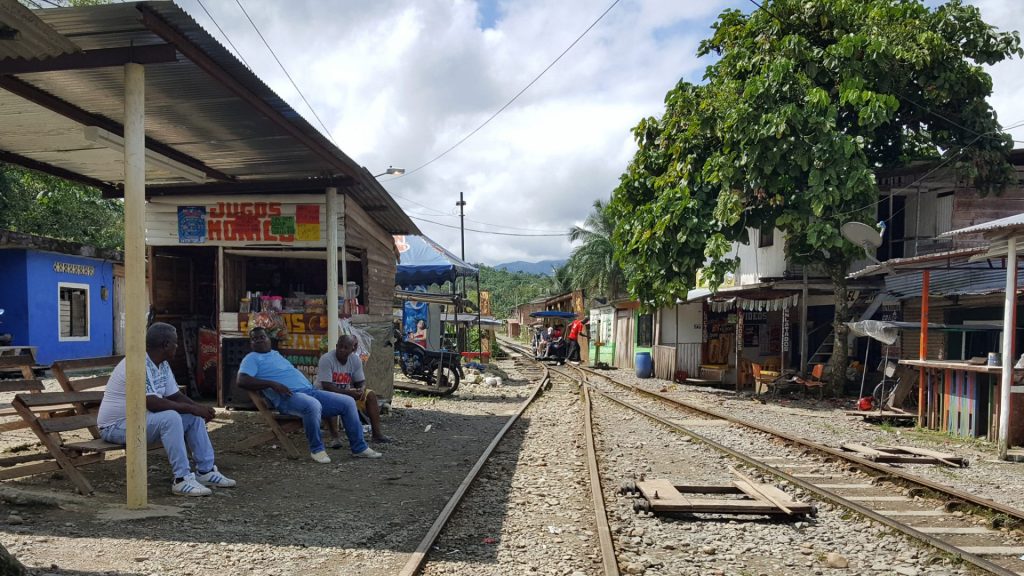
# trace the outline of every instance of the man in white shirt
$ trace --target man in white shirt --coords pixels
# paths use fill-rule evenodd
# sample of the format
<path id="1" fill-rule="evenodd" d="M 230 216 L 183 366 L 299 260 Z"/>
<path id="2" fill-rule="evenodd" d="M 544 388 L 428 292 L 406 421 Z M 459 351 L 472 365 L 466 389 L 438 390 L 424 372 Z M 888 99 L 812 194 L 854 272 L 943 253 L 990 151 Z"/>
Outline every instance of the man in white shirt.
<path id="1" fill-rule="evenodd" d="M 148 443 L 161 442 L 169 460 L 173 473 L 172 494 L 186 496 L 204 496 L 213 494 L 209 487 L 234 487 L 236 482 L 220 473 L 214 463 L 214 452 L 205 424 L 215 417 L 213 408 L 196 403 L 179 391 L 168 361 L 174 358 L 177 347 L 177 331 L 171 324 L 155 323 L 146 332 L 146 434 Z M 108 381 L 97 417 L 97 425 L 103 440 L 116 444 L 126 445 L 126 358 L 115 367 Z M 198 477 L 191 469 L 188 450 L 195 460 Z"/>
<path id="2" fill-rule="evenodd" d="M 358 410 L 366 415 L 370 421 L 372 432 L 372 441 L 376 443 L 390 443 L 390 438 L 383 433 L 380 417 L 380 407 L 375 393 L 366 387 L 362 360 L 356 352 L 358 344 L 354 336 L 342 334 L 339 338 L 335 350 L 323 354 L 318 363 L 318 369 L 315 380 L 317 386 L 325 390 L 348 396 L 355 400 Z M 331 447 L 336 448 L 341 446 L 340 432 L 334 419 L 328 419 L 329 428 L 334 440 Z"/>

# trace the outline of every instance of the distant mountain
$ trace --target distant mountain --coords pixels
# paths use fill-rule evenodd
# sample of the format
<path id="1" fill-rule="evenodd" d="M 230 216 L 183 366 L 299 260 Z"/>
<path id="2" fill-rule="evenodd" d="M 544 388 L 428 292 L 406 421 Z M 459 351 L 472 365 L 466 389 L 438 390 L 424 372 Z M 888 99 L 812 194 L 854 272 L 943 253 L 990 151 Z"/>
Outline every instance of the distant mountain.
<path id="1" fill-rule="evenodd" d="M 566 259 L 560 260 L 544 260 L 536 262 L 531 262 L 517 261 L 495 265 L 494 268 L 501 269 L 511 272 L 522 272 L 532 274 L 539 274 L 548 276 L 552 275 L 553 269 L 565 265 Z"/>

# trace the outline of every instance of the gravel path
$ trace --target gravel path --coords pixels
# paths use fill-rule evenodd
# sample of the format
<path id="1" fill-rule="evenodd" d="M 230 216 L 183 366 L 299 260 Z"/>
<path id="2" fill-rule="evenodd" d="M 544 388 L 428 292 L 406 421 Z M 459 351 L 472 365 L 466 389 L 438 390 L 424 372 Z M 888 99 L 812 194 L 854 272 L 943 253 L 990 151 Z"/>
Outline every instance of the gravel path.
<path id="1" fill-rule="evenodd" d="M 901 465 L 904 469 L 921 476 L 1020 509 L 1024 509 L 1024 464 L 999 461 L 993 444 L 982 440 L 954 438 L 938 432 L 866 423 L 862 418 L 844 415 L 845 410 L 854 410 L 853 400 L 820 400 L 801 397 L 767 400 L 764 405 L 748 394 L 737 395 L 733 392 L 674 383 L 658 379 L 639 379 L 631 371 L 615 370 L 604 374 L 623 382 L 666 393 L 671 396 L 822 443 L 837 448 L 843 443 L 858 442 L 870 445 L 907 445 L 953 453 L 970 461 L 970 467 L 958 469 L 927 465 Z"/>
<path id="2" fill-rule="evenodd" d="M 551 387 L 532 404 L 505 437 L 447 525 L 430 556 L 424 576 L 448 574 L 503 575 L 532 574 L 562 576 L 598 575 L 602 573 L 585 458 L 579 393 L 576 386 L 564 377 L 554 377 Z"/>
<path id="3" fill-rule="evenodd" d="M 179 576 L 220 576 L 243 574 L 258 576 L 337 575 L 383 576 L 396 574 L 426 532 L 435 517 L 486 446 L 530 390 L 529 382 L 504 375 L 502 387 L 465 383 L 454 396 L 442 398 L 396 393 L 392 412 L 384 417 L 385 431 L 395 442 L 376 446 L 385 456 L 373 461 L 351 459 L 346 448 L 331 451 L 332 464 L 320 465 L 309 459 L 289 460 L 271 444 L 239 452 L 230 448 L 240 440 L 265 429 L 255 413 L 220 410 L 210 428 L 220 470 L 239 481 L 238 488 L 217 490 L 211 498 L 188 499 L 170 495 L 167 460 L 160 452 L 149 455 L 149 503 L 173 508 L 174 516 L 126 521 L 109 519 L 124 503 L 124 462 L 121 456 L 82 469 L 98 491 L 92 498 L 74 495 L 72 484 L 59 473 L 0 482 L 0 541 L 35 574 L 89 576 L 104 574 Z M 38 446 L 32 435 L 18 431 L 0 435 L 0 453 Z M 300 433 L 292 437 L 299 447 L 306 444 Z M 497 362 L 496 367 L 511 366 L 511 362 Z"/>
<path id="4" fill-rule="evenodd" d="M 212 498 L 190 500 L 169 495 L 166 458 L 156 452 L 150 456 L 150 502 L 173 508 L 174 516 L 127 521 L 110 519 L 123 501 L 123 460 L 119 458 L 83 469 L 99 492 L 93 497 L 78 497 L 60 473 L 0 482 L 0 541 L 36 574 L 95 576 L 102 574 L 193 576 L 240 574 L 264 576 L 345 574 L 383 576 L 397 573 L 487 444 L 531 390 L 527 366 L 506 359 L 495 363 L 503 384 L 464 383 L 453 397 L 439 398 L 399 393 L 383 423 L 395 442 L 378 448 L 386 453 L 380 461 L 351 460 L 344 450 L 332 452 L 333 464 L 322 466 L 305 459 L 292 462 L 271 445 L 239 452 L 229 449 L 235 442 L 264 429 L 254 413 L 221 411 L 210 428 L 221 469 L 240 482 L 235 490 L 218 490 Z M 685 574 L 962 574 L 966 570 L 930 561 L 932 554 L 872 524 L 819 504 L 819 518 L 798 523 L 722 520 L 691 522 L 634 514 L 631 499 L 616 494 L 621 481 L 638 473 L 703 483 L 723 482 L 730 461 L 704 447 L 596 399 L 599 448 L 609 515 L 624 572 L 654 576 Z M 426 574 L 591 576 L 602 573 L 582 446 L 580 399 L 575 387 L 558 378 L 552 388 L 527 410 L 521 423 L 514 426 L 432 551 Z M 1015 465 L 994 464 L 991 446 L 959 442 L 906 429 L 881 429 L 841 415 L 842 406 L 806 401 L 762 405 L 735 395 L 636 378 L 625 371 L 613 371 L 616 378 L 672 393 L 831 444 L 847 441 L 912 444 L 955 451 L 973 460 L 966 471 L 924 467 L 914 471 L 1014 505 L 1024 505 L 1024 483 Z M 37 442 L 26 430 L 0 434 L 0 454 L 33 449 Z M 851 565 L 849 569 L 829 569 L 824 561 L 829 551 L 843 555 Z M 772 442 L 758 448 L 771 454 Z"/>
<path id="5" fill-rule="evenodd" d="M 735 517 L 716 515 L 700 515 L 695 519 L 681 519 L 633 513 L 632 498 L 616 495 L 619 483 L 642 474 L 651 479 L 669 479 L 675 484 L 728 485 L 734 478 L 727 469 L 737 463 L 706 446 L 669 430 L 643 416 L 629 414 L 616 404 L 599 397 L 594 400 L 605 495 L 622 569 L 625 574 L 666 575 L 770 575 L 873 574 L 938 575 L 969 574 L 968 569 L 957 567 L 927 547 L 831 505 L 818 503 L 818 516 L 796 522 L 774 521 L 762 516 Z M 802 502 L 813 501 L 789 486 L 778 485 Z M 766 445 L 753 448 L 771 455 L 778 450 Z M 745 470 L 746 475 L 759 478 L 758 472 Z M 646 405 L 652 412 L 658 409 L 653 405 Z"/>

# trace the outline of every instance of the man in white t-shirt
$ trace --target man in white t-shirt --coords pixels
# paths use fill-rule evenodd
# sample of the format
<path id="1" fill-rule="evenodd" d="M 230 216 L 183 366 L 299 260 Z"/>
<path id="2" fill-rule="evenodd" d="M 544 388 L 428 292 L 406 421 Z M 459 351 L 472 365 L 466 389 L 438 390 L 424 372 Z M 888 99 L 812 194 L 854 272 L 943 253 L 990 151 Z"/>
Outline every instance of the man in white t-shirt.
<path id="1" fill-rule="evenodd" d="M 319 360 L 315 383 L 324 390 L 350 396 L 356 401 L 357 408 L 369 418 L 372 431 L 372 441 L 376 443 L 388 443 L 391 439 L 383 434 L 380 418 L 379 402 L 374 392 L 366 387 L 362 361 L 355 352 L 358 344 L 354 336 L 344 334 L 339 337 L 335 351 L 325 353 Z M 333 438 L 332 448 L 342 447 L 340 431 L 334 418 L 328 420 L 329 428 Z"/>
<path id="2" fill-rule="evenodd" d="M 234 487 L 236 482 L 220 473 L 214 463 L 214 453 L 205 424 L 215 417 L 213 408 L 196 403 L 179 391 L 168 361 L 174 358 L 177 347 L 177 331 L 171 324 L 155 323 L 146 332 L 146 434 L 148 443 L 161 442 L 169 460 L 173 472 L 172 493 L 184 496 L 204 496 L 213 494 L 209 487 Z M 97 425 L 103 440 L 116 444 L 126 445 L 126 358 L 115 367 L 108 381 L 97 416 Z M 187 451 L 192 453 L 199 476 L 192 472 Z"/>

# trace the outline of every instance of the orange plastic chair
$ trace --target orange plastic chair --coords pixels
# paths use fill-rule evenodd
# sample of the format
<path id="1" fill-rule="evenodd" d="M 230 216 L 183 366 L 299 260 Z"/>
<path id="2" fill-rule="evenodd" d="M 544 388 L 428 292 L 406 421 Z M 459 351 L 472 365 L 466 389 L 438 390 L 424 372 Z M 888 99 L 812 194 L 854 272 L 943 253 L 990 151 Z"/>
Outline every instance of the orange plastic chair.
<path id="1" fill-rule="evenodd" d="M 804 385 L 807 392 L 810 392 L 811 390 L 817 388 L 819 399 L 823 397 L 825 382 L 822 381 L 825 365 L 823 364 L 816 364 L 813 368 L 809 379 L 801 379 L 800 383 Z"/>

